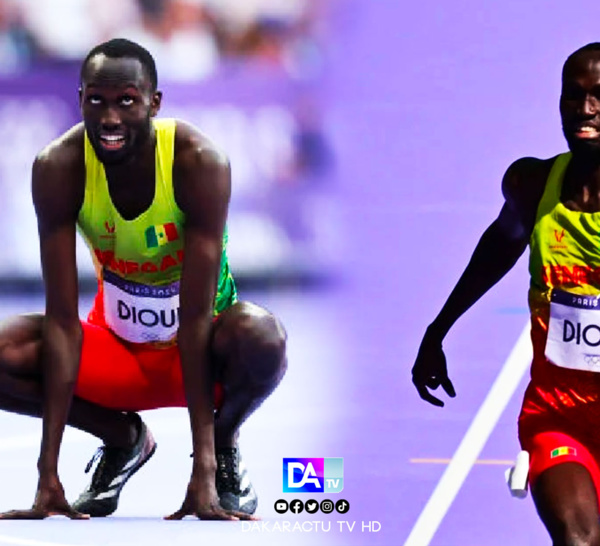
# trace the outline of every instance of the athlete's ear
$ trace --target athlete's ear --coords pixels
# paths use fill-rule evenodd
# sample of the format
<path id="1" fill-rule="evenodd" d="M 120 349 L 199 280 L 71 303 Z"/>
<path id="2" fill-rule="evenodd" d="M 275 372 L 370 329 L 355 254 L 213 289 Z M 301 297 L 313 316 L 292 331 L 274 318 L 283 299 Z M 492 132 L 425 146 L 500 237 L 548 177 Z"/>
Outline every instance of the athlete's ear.
<path id="1" fill-rule="evenodd" d="M 150 110 L 151 117 L 155 117 L 158 113 L 160 109 L 162 98 L 162 92 L 160 91 L 155 91 L 153 94 L 151 101 L 151 105 Z"/>
<path id="2" fill-rule="evenodd" d="M 83 97 L 83 90 L 81 86 L 78 89 L 79 106 L 81 109 Z"/>

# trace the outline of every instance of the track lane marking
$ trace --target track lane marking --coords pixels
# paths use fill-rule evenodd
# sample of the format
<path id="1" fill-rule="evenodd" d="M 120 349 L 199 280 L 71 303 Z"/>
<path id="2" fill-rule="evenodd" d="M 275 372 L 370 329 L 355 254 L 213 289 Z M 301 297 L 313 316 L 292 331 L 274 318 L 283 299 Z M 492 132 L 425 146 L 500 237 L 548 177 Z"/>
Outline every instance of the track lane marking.
<path id="1" fill-rule="evenodd" d="M 456 451 L 412 529 L 404 546 L 428 546 L 431 541 L 475 462 L 530 365 L 532 357 L 532 348 L 530 338 L 530 323 L 528 322 L 519 337 Z"/>

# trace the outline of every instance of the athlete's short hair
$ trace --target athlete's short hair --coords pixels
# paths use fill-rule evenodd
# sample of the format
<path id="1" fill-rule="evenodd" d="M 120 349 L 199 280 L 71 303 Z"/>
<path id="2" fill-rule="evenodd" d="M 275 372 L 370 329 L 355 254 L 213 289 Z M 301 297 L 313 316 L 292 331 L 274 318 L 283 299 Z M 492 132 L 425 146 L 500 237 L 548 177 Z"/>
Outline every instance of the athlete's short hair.
<path id="1" fill-rule="evenodd" d="M 80 75 L 80 82 L 83 83 L 84 75 L 85 71 L 90 60 L 97 55 L 102 54 L 110 58 L 133 58 L 139 60 L 146 71 L 151 83 L 152 91 L 156 91 L 157 87 L 157 73 L 155 61 L 149 51 L 137 43 L 123 38 L 115 38 L 100 44 L 91 49 L 83 61 L 81 66 Z"/>
<path id="2" fill-rule="evenodd" d="M 576 57 L 582 53 L 591 52 L 596 52 L 600 53 L 600 42 L 593 42 L 585 45 L 581 47 L 569 55 L 564 64 L 562 72 L 564 76 L 565 67 Z"/>

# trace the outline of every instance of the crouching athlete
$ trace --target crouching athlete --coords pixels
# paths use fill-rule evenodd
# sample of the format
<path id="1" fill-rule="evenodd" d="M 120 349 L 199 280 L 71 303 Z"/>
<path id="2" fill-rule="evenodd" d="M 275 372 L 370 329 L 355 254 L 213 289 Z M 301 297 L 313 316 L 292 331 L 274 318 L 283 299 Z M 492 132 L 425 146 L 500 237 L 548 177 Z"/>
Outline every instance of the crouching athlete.
<path id="1" fill-rule="evenodd" d="M 258 500 L 239 455 L 238 428 L 279 383 L 286 369 L 284 328 L 272 314 L 254 304 L 238 301 L 226 254 L 226 219 L 230 195 L 229 161 L 194 127 L 178 120 L 156 119 L 161 103 L 154 60 L 147 50 L 128 40 L 116 39 L 94 47 L 81 65 L 80 104 L 83 121 L 49 144 L 34 161 L 31 187 L 39 228 L 42 269 L 46 292 L 46 314 L 9 318 L 0 328 L 0 409 L 44 419 L 38 466 L 39 480 L 33 508 L 3 513 L 2 518 L 38 519 L 57 514 L 75 518 L 108 516 L 117 509 L 120 492 L 129 478 L 152 457 L 157 444 L 136 411 L 170 407 L 188 407 L 193 443 L 193 469 L 183 504 L 169 519 L 193 515 L 203 519 L 251 519 Z M 71 506 L 67 501 L 57 471 L 60 445 L 66 423 L 97 437 L 104 443 L 93 460 L 100 459 L 88 487 Z M 98 275 L 98 292 L 87 322 L 78 317 L 78 282 L 75 251 L 76 229 L 81 232 L 92 253 Z"/>

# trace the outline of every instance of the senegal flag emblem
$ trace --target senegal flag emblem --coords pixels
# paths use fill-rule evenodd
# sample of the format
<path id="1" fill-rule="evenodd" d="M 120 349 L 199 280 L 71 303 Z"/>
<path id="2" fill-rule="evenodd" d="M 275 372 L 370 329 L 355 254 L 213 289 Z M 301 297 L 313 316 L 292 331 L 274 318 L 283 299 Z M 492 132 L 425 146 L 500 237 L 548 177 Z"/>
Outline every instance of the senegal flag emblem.
<path id="1" fill-rule="evenodd" d="M 164 245 L 179 238 L 175 223 L 165 223 L 167 224 L 153 226 L 149 227 L 145 232 L 146 244 L 148 248 L 153 248 Z"/>
<path id="2" fill-rule="evenodd" d="M 566 447 L 560 447 L 555 449 L 551 451 L 551 458 L 555 458 L 560 456 L 569 455 L 573 455 L 573 456 L 577 455 L 577 452 L 575 448 L 571 447 L 568 447 L 564 446 Z"/>

